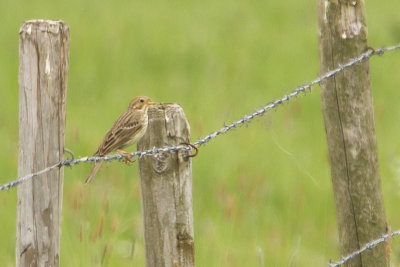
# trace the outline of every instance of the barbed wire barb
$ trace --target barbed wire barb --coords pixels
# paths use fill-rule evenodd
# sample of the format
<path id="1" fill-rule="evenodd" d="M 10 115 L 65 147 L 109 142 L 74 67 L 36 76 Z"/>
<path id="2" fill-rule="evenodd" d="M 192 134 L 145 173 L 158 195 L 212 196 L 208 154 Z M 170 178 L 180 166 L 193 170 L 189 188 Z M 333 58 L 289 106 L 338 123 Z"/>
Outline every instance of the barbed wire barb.
<path id="1" fill-rule="evenodd" d="M 316 79 L 310 82 L 297 87 L 290 93 L 277 100 L 268 103 L 261 108 L 256 110 L 250 115 L 245 115 L 240 119 L 227 125 L 220 129 L 209 134 L 203 138 L 198 139 L 194 144 L 194 145 L 199 147 L 204 145 L 218 136 L 236 128 L 241 125 L 250 123 L 255 117 L 262 116 L 268 111 L 276 108 L 286 102 L 288 102 L 293 98 L 298 96 L 302 92 L 306 94 L 307 89 L 311 92 L 312 86 L 319 84 L 323 81 L 347 69 L 368 59 L 374 55 L 381 55 L 387 52 L 400 49 L 400 43 L 394 46 L 384 47 L 374 50 L 370 50 L 344 64 L 339 64 L 338 67 L 333 70 L 329 71 Z M 6 184 L 0 186 L 0 191 L 7 190 L 23 182 L 51 171 L 58 167 L 68 166 L 71 167 L 77 164 L 85 162 L 107 161 L 120 160 L 126 156 L 122 154 L 115 154 L 110 156 L 98 157 L 83 157 L 78 159 L 68 160 L 64 160 L 37 172 L 29 174 L 14 180 Z M 177 146 L 159 148 L 154 148 L 150 150 L 134 152 L 130 154 L 132 158 L 137 157 L 148 156 L 163 152 L 173 152 L 181 150 L 191 151 L 191 146 L 179 145 Z"/>
<path id="2" fill-rule="evenodd" d="M 368 243 L 364 245 L 361 249 L 357 250 L 346 256 L 342 256 L 340 261 L 333 262 L 329 262 L 328 265 L 330 267 L 337 267 L 342 265 L 348 261 L 359 255 L 364 252 L 364 251 L 369 250 L 375 247 L 381 243 L 386 242 L 388 239 L 398 235 L 400 235 L 400 228 L 399 230 L 392 232 L 388 234 L 384 234 L 379 238 Z"/>

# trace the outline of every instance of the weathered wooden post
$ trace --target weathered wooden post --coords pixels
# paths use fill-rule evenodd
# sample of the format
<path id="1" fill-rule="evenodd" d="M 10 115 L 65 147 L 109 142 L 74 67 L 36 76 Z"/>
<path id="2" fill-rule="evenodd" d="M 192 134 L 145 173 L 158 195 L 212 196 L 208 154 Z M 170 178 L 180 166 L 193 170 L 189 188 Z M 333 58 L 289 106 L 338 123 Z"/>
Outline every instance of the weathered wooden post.
<path id="1" fill-rule="evenodd" d="M 68 26 L 62 21 L 33 20 L 24 22 L 20 30 L 19 90 L 19 162 L 18 173 L 20 177 L 52 165 L 63 159 L 65 122 L 66 116 L 66 102 L 67 78 L 69 59 L 69 33 Z M 63 179 L 63 168 L 52 171 L 21 184 L 18 188 L 17 223 L 16 256 L 16 266 L 59 266 L 59 249 L 62 201 Z"/>
<path id="2" fill-rule="evenodd" d="M 187 151 L 181 151 L 174 153 L 164 153 L 149 157 L 143 157 L 139 159 L 139 169 L 143 215 L 144 219 L 144 233 L 146 256 L 146 266 L 150 267 L 169 266 L 189 267 L 194 266 L 194 243 L 192 197 L 192 182 L 191 177 L 192 173 L 191 162 Z M 138 150 L 146 150 L 155 147 L 178 145 L 183 142 L 189 142 L 190 134 L 190 128 L 183 111 L 178 104 L 161 104 L 149 108 L 149 123 L 147 132 L 138 145 Z"/>
<path id="3" fill-rule="evenodd" d="M 338 225 L 340 246 L 342 255 L 346 255 L 361 248 L 366 243 L 381 236 L 386 230 L 386 221 L 381 189 L 378 162 L 370 79 L 369 74 L 369 62 L 367 61 L 346 70 L 321 84 L 322 92 L 322 107 L 327 137 L 331 168 L 331 174 L 335 200 Z M 337 67 L 341 63 L 345 63 L 367 51 L 367 31 L 364 0 L 342 1 L 319 0 L 319 36 L 320 72 L 324 73 Z M 387 266 L 384 248 L 386 245 L 382 244 L 376 248 L 365 252 L 349 261 L 345 266 Z"/>

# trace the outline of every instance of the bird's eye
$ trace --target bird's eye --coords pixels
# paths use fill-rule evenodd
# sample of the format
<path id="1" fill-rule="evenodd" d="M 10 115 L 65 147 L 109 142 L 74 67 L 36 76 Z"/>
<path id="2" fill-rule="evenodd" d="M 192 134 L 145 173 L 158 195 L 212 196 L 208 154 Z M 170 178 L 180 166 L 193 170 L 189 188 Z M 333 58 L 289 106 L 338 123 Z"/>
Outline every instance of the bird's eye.
<path id="1" fill-rule="evenodd" d="M 144 103 L 144 99 L 141 98 L 139 101 L 142 103 Z"/>

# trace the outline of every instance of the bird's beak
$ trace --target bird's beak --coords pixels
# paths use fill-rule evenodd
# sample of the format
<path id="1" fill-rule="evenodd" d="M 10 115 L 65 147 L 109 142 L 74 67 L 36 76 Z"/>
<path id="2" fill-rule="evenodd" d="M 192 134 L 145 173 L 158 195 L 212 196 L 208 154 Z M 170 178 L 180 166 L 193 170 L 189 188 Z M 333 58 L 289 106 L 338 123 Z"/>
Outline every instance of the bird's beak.
<path id="1" fill-rule="evenodd" d="M 147 103 L 148 105 L 152 105 L 157 104 L 151 100 L 148 100 Z"/>

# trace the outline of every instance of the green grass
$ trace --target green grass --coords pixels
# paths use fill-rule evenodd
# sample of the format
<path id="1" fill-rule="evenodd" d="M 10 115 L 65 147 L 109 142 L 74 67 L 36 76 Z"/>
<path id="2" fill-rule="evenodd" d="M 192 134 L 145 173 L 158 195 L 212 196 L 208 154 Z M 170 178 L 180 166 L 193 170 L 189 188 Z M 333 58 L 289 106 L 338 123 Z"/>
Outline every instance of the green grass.
<path id="1" fill-rule="evenodd" d="M 149 1 L 25 1 L 2 0 L 0 7 L 0 184 L 17 177 L 18 135 L 18 31 L 23 20 L 36 18 L 65 20 L 70 28 L 70 65 L 68 91 L 66 145 L 77 157 L 91 155 L 114 120 L 126 108 L 130 99 L 138 95 L 147 95 L 158 101 L 181 103 L 191 124 L 192 141 L 285 94 L 298 85 L 315 78 L 319 74 L 316 1 L 204 1 L 198 2 L 153 0 Z M 258 266 L 259 250 L 264 257 L 264 266 L 324 266 L 329 259 L 339 258 L 335 211 L 320 102 L 320 92 L 317 86 L 311 94 L 294 100 L 250 124 L 216 139 L 200 150 L 200 155 L 193 160 L 193 194 L 196 260 L 198 266 Z M 81 185 L 92 167 L 85 163 L 65 170 L 64 198 L 61 245 L 61 266 L 99 266 L 104 253 L 103 266 L 144 266 L 144 254 L 140 196 L 136 164 L 129 166 L 115 162 L 104 165 L 90 186 Z M 388 223 L 395 229 L 400 228 L 398 201 L 400 193 L 400 131 L 398 102 L 400 98 L 400 57 L 397 52 L 371 59 L 371 72 L 382 185 Z M 376 47 L 400 42 L 400 18 L 398 14 L 400 2 L 392 0 L 384 3 L 367 2 L 367 20 L 369 28 L 369 45 Z M 15 266 L 16 188 L 6 192 L 0 192 L 0 226 L 0 257 L 3 266 Z M 393 241 L 393 262 L 399 263 L 399 238 Z M 135 243 L 134 255 L 130 256 L 133 239 Z"/>

